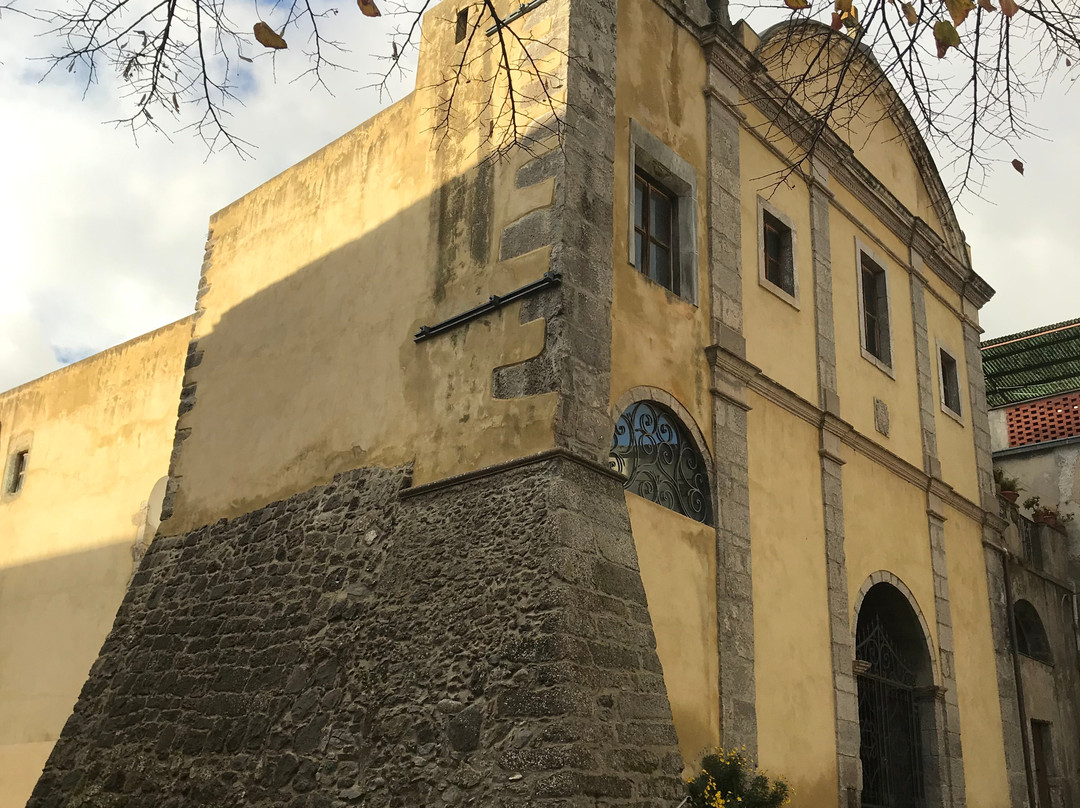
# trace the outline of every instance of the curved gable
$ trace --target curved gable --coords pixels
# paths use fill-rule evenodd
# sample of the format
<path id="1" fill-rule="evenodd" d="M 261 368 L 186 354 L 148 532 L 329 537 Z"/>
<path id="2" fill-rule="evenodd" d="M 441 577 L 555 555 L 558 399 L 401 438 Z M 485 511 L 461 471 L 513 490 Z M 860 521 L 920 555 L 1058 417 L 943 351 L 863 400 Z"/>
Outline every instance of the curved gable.
<path id="1" fill-rule="evenodd" d="M 830 130 L 851 148 L 856 159 L 905 207 L 937 232 L 963 264 L 969 264 L 964 238 L 947 191 L 942 182 L 934 160 L 912 116 L 868 48 L 860 46 L 844 72 L 845 83 L 852 87 L 844 102 L 833 113 Z M 782 88 L 789 92 L 793 100 L 812 113 L 823 109 L 829 100 L 828 84 L 855 46 L 849 38 L 814 20 L 791 20 L 772 26 L 763 33 L 755 54 Z"/>

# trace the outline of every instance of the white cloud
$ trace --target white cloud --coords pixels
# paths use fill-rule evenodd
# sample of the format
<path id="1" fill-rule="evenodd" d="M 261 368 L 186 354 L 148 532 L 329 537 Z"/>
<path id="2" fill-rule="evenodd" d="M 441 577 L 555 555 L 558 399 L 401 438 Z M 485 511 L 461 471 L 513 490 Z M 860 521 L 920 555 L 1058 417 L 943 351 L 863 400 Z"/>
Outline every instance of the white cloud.
<path id="1" fill-rule="evenodd" d="M 42 65 L 7 55 L 0 69 L 0 146 L 6 156 L 0 195 L 0 391 L 59 367 L 63 362 L 136 336 L 192 312 L 209 215 L 368 118 L 381 106 L 374 91 L 354 89 L 371 81 L 369 74 L 336 74 L 333 97 L 302 82 L 287 83 L 303 63 L 299 46 L 275 56 L 262 55 L 251 65 L 246 106 L 235 108 L 234 131 L 259 145 L 252 160 L 243 161 L 228 153 L 207 158 L 204 146 L 185 132 L 173 136 L 173 143 L 147 134 L 135 146 L 129 133 L 100 123 L 120 116 L 123 110 L 109 86 L 90 88 L 84 101 L 78 77 L 63 74 L 38 85 Z M 1004 163 L 990 178 L 983 192 L 998 205 L 970 199 L 959 215 L 973 249 L 977 269 L 999 292 L 982 315 L 988 337 L 1080 315 L 1080 276 L 1074 268 L 1075 189 L 1080 182 L 1080 159 L 1077 155 L 1078 108 L 1057 91 L 1031 108 L 1032 121 L 1047 128 L 1051 142 L 1019 145 L 1028 168 L 1023 178 Z M 385 50 L 393 20 L 367 21 L 348 3 L 335 20 L 335 36 L 348 43 L 362 72 L 376 67 L 364 54 Z M 8 14 L 0 27 L 0 54 L 41 54 L 48 45 L 30 38 L 29 28 Z"/>

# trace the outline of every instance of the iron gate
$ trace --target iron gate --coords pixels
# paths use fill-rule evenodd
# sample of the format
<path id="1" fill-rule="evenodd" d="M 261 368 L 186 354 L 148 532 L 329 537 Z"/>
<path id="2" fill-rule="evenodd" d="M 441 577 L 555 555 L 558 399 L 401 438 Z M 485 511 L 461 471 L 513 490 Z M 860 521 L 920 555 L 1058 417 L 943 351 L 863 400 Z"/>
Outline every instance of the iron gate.
<path id="1" fill-rule="evenodd" d="M 864 663 L 858 675 L 858 700 L 861 740 L 860 755 L 863 772 L 862 808 L 925 808 L 925 800 L 918 710 L 915 695 L 916 675 L 905 662 L 879 615 L 874 614 L 860 621 L 856 645 L 856 657 Z"/>

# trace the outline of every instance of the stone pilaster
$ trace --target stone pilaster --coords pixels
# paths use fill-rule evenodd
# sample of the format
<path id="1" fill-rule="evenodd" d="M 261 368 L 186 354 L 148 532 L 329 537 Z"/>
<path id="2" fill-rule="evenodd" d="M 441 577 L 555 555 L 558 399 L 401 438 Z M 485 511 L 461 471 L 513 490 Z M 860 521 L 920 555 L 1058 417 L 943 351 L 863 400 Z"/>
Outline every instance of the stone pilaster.
<path id="1" fill-rule="evenodd" d="M 942 691 L 940 705 L 936 750 L 941 759 L 939 771 L 943 805 L 961 808 L 966 804 L 966 796 L 960 728 L 960 720 L 953 651 L 953 634 L 949 596 L 943 505 L 937 496 L 930 492 L 929 497 L 928 520 L 934 590 L 938 654 Z"/>
<path id="2" fill-rule="evenodd" d="M 747 429 L 746 378 L 739 370 L 745 367 L 745 341 L 742 335 L 742 306 L 741 225 L 738 95 L 732 82 L 709 60 L 706 95 L 708 154 L 707 203 L 709 280 L 707 292 L 711 309 L 713 343 L 709 353 L 712 366 L 713 428 L 717 501 L 717 594 L 722 744 L 729 747 L 743 745 L 757 753 L 756 691 L 754 673 L 754 637 Z"/>
<path id="3" fill-rule="evenodd" d="M 910 281 L 920 413 L 921 433 L 924 471 L 931 476 L 940 477 L 940 467 L 937 450 L 934 396 L 932 385 L 932 355 L 929 339 L 925 300 L 925 285 L 920 273 L 923 265 L 917 254 L 912 253 L 912 262 L 914 270 L 911 274 Z"/>
<path id="4" fill-rule="evenodd" d="M 1006 596 L 1004 563 L 1008 563 L 999 549 L 1005 546 L 1003 536 L 988 523 L 983 524 L 983 538 L 992 631 L 1011 806 L 1023 808 L 1029 804 L 1024 758 L 1023 738 L 1015 677 L 1010 651 L 1011 646 L 1009 628 L 1010 605 Z M 993 481 L 991 445 L 979 338 L 981 330 L 970 321 L 963 324 L 965 361 L 968 381 L 968 396 L 973 432 L 980 496 L 983 508 L 993 515 L 998 513 L 997 499 Z M 972 305 L 965 299 L 965 308 Z"/>
<path id="5" fill-rule="evenodd" d="M 934 605 L 940 674 L 940 688 L 935 699 L 935 738 L 930 740 L 929 756 L 936 771 L 928 772 L 927 781 L 937 793 L 937 804 L 959 808 L 967 804 L 961 744 L 959 708 L 954 666 L 953 639 L 944 525 L 946 517 L 943 501 L 934 489 L 941 477 L 941 468 L 937 450 L 935 405 L 936 397 L 933 385 L 932 362 L 937 361 L 928 330 L 924 282 L 922 277 L 923 263 L 918 254 L 912 252 L 911 295 L 921 433 L 924 471 L 932 478 L 931 489 L 927 493 L 928 531 L 934 587 Z"/>
<path id="6" fill-rule="evenodd" d="M 821 426 L 819 441 L 830 629 L 830 644 L 834 685 L 834 704 L 836 719 L 836 746 L 841 806 L 857 805 L 861 786 L 857 686 L 852 666 L 854 658 L 846 565 L 842 476 L 843 457 L 839 438 L 827 429 L 827 423 Z M 839 415 L 831 270 L 830 205 L 829 175 L 827 169 L 817 161 L 812 161 L 809 181 L 811 236 L 819 407 L 828 414 L 826 418 Z"/>
<path id="7" fill-rule="evenodd" d="M 610 383 L 613 222 L 616 55 L 616 0 L 570 0 L 567 72 L 567 98 L 562 173 L 557 182 L 552 216 L 554 233 L 551 267 L 562 275 L 561 304 L 556 323 L 549 319 L 548 328 L 558 331 L 558 339 L 547 348 L 555 351 L 560 395 L 555 428 L 556 445 L 597 461 L 605 461 L 611 441 L 609 407 Z"/>

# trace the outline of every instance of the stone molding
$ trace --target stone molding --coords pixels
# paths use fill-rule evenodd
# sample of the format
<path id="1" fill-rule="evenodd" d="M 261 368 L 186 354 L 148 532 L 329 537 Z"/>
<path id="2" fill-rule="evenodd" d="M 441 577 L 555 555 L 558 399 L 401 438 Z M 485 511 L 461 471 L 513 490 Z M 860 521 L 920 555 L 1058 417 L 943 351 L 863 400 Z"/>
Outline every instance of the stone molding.
<path id="1" fill-rule="evenodd" d="M 713 368 L 722 370 L 726 376 L 745 380 L 746 389 L 751 390 L 803 420 L 836 436 L 843 444 L 891 471 L 897 476 L 922 490 L 928 490 L 932 487 L 948 505 L 976 522 L 998 524 L 1001 518 L 995 513 L 989 512 L 957 492 L 945 482 L 929 476 L 925 472 L 856 430 L 854 426 L 831 413 L 823 410 L 764 374 L 760 369 L 717 345 L 706 347 L 706 353 Z M 723 394 L 714 389 L 714 396 Z M 744 403 L 745 410 L 750 406 Z"/>
<path id="2" fill-rule="evenodd" d="M 713 475 L 716 509 L 716 583 L 721 743 L 727 748 L 745 746 L 753 756 L 757 750 L 757 733 L 754 618 L 746 390 L 745 381 L 711 361 L 710 388 L 712 395 Z M 708 259 L 708 298 L 710 302 L 710 330 L 717 349 L 737 359 L 744 358 L 741 193 L 740 126 L 735 89 L 722 72 L 708 64 L 706 78 L 706 132 L 707 139 L 706 208 Z"/>
<path id="3" fill-rule="evenodd" d="M 689 431 L 695 442 L 695 446 L 705 462 L 710 481 L 714 473 L 714 462 L 711 451 L 702 431 L 688 409 L 674 396 L 664 389 L 647 385 L 640 385 L 626 390 L 616 401 L 610 410 L 612 435 L 622 413 L 633 404 L 642 401 L 655 401 L 671 409 Z"/>
<path id="4" fill-rule="evenodd" d="M 917 617 L 922 631 L 927 651 L 930 656 L 932 674 L 935 686 L 943 686 L 938 656 L 935 652 L 933 638 L 923 612 L 917 600 L 907 585 L 900 578 L 890 571 L 882 569 L 870 574 L 863 583 L 854 599 L 851 635 L 852 647 L 854 647 L 858 618 L 863 603 L 867 594 L 872 587 L 880 583 L 887 583 L 896 588 L 905 598 Z"/>

